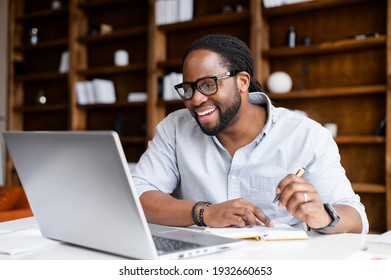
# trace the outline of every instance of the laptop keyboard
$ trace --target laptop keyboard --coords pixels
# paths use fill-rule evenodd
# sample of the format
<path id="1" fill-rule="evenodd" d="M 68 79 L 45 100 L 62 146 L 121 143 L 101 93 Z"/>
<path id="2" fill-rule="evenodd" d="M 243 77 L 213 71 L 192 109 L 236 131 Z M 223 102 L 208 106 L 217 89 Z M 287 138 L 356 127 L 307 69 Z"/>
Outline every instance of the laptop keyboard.
<path id="1" fill-rule="evenodd" d="M 154 236 L 153 235 L 153 240 L 158 251 L 158 252 L 163 253 L 172 252 L 180 250 L 185 250 L 197 248 L 202 246 L 199 244 L 182 241 L 171 239 Z"/>

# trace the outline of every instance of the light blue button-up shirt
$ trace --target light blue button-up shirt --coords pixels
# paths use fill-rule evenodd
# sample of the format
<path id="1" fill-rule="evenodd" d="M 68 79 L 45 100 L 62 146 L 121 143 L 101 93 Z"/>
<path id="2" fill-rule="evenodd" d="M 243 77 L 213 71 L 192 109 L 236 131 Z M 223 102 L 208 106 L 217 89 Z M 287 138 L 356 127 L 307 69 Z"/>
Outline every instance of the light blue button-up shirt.
<path id="1" fill-rule="evenodd" d="M 274 107 L 268 97 L 263 93 L 256 92 L 249 95 L 250 101 L 255 104 L 266 104 L 268 115 L 267 123 L 257 137 L 249 144 L 237 150 L 232 158 L 216 137 L 204 134 L 195 120 L 187 109 L 182 109 L 168 115 L 157 127 L 155 136 L 133 171 L 133 178 L 139 195 L 150 190 L 159 190 L 166 193 L 176 192 L 178 198 L 199 201 L 209 201 L 216 203 L 241 197 L 258 206 L 275 223 L 297 224 L 300 222 L 285 210 L 272 203 L 277 185 L 287 174 L 294 173 L 303 166 L 306 170 L 302 177 L 316 188 L 324 203 L 350 205 L 360 213 L 363 225 L 363 232 L 368 232 L 368 222 L 364 207 L 360 201 L 359 195 L 355 194 L 341 164 L 338 148 L 329 131 L 313 120 L 287 109 Z"/>

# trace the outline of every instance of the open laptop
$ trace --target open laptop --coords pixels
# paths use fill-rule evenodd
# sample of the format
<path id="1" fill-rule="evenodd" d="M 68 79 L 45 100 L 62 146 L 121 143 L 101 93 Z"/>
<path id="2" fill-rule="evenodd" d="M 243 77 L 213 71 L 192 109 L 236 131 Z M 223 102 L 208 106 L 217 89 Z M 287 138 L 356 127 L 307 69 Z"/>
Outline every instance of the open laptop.
<path id="1" fill-rule="evenodd" d="M 3 132 L 4 138 L 35 217 L 43 236 L 57 240 L 135 259 L 177 259 L 197 256 L 203 254 L 215 252 L 239 245 L 244 241 L 225 238 L 180 228 L 148 224 L 138 197 L 118 135 L 113 131 L 64 132 Z M 172 251 L 165 251 L 155 244 L 154 239 L 165 239 L 167 243 L 176 242 Z"/>

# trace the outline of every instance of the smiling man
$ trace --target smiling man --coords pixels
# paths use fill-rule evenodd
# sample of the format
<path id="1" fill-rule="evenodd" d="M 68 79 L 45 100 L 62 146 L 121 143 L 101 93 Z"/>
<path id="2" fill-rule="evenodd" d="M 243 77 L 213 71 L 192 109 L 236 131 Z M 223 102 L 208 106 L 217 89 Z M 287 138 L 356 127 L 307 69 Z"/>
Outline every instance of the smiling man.
<path id="1" fill-rule="evenodd" d="M 337 146 L 328 130 L 314 121 L 283 108 L 274 107 L 254 76 L 254 62 L 246 44 L 234 37 L 226 35 L 212 34 L 196 40 L 185 53 L 183 61 L 183 83 L 174 86 L 187 108 L 175 112 L 166 117 L 156 128 L 156 134 L 135 168 L 133 176 L 148 222 L 176 226 L 197 225 L 215 227 L 238 226 L 252 226 L 262 223 L 270 227 L 275 223 L 284 223 L 292 225 L 305 225 L 322 233 L 353 232 L 368 232 L 368 223 L 364 207 L 354 192 L 341 164 Z M 305 173 L 301 176 L 295 175 L 296 171 L 304 167 Z M 278 203 L 273 202 L 276 195 L 280 195 Z"/>

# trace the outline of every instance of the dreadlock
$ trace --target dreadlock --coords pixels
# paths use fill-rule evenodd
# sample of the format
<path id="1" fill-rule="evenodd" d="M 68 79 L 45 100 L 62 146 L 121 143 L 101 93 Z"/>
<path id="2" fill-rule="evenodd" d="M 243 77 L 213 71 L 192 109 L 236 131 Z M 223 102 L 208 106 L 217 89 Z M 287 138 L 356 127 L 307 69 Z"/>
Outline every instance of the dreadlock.
<path id="1" fill-rule="evenodd" d="M 258 81 L 254 77 L 254 63 L 253 58 L 249 49 L 247 45 L 242 41 L 234 37 L 229 35 L 219 34 L 211 34 L 203 37 L 193 42 L 190 46 L 186 51 L 184 55 L 183 62 L 190 52 L 202 49 L 209 50 L 218 54 L 219 54 L 222 66 L 226 67 L 231 70 L 235 70 L 235 69 L 247 72 L 250 76 L 250 81 L 249 92 L 254 92 L 263 91 L 262 87 Z"/>

